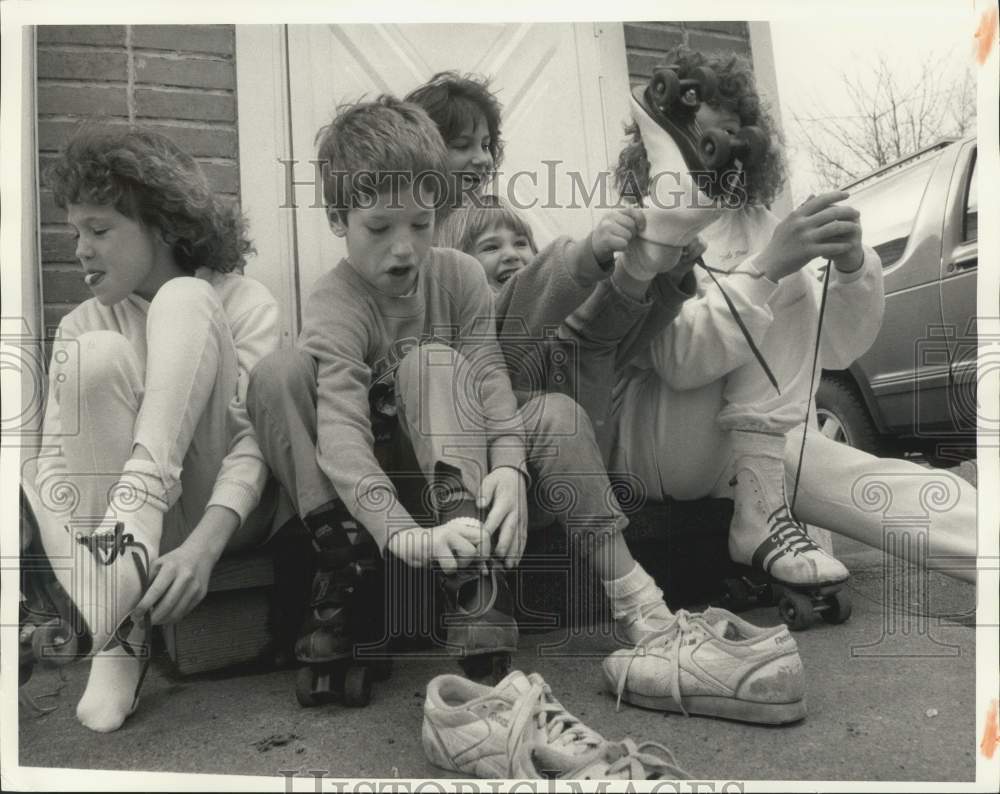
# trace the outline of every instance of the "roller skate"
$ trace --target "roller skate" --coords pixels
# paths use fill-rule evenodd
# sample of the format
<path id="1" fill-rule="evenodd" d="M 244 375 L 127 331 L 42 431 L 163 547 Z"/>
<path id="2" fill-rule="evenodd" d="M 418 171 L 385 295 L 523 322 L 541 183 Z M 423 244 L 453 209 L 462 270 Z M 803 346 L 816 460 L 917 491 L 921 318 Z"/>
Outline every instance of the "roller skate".
<path id="1" fill-rule="evenodd" d="M 301 706 L 310 707 L 339 700 L 346 706 L 361 707 L 370 703 L 373 682 L 387 679 L 391 669 L 391 660 L 364 661 L 357 659 L 356 644 L 366 638 L 377 638 L 372 629 L 381 625 L 381 586 L 373 587 L 381 571 L 379 553 L 371 537 L 350 518 L 340 503 L 336 510 L 344 514 L 329 522 L 325 532 L 314 532 L 315 570 L 308 612 L 295 645 L 295 658 L 305 665 L 299 669 L 296 681 L 296 698 Z"/>
<path id="2" fill-rule="evenodd" d="M 31 678 L 36 663 L 52 666 L 61 666 L 88 654 L 92 644 L 82 618 L 68 595 L 57 580 L 42 546 L 36 516 L 24 487 L 20 491 L 20 564 L 19 645 L 19 684 L 23 685 Z"/>
<path id="3" fill-rule="evenodd" d="M 473 679 L 490 679 L 495 683 L 503 679 L 510 670 L 511 656 L 517 649 L 519 632 L 513 613 L 513 598 L 501 567 L 495 560 L 479 560 L 454 574 L 440 574 L 441 587 L 445 597 L 443 620 L 446 647 L 460 655 L 459 664 L 466 677 Z M 458 470 L 442 462 L 437 462 L 434 479 L 435 505 L 439 525 L 460 517 L 481 519 L 481 512 L 463 484 Z"/>
<path id="4" fill-rule="evenodd" d="M 699 66 L 682 73 L 676 65 L 656 67 L 653 77 L 646 86 L 633 89 L 633 111 L 649 152 L 649 140 L 640 115 L 666 132 L 679 152 L 688 171 L 698 174 L 698 185 L 711 199 L 725 198 L 736 189 L 743 169 L 763 159 L 769 146 L 767 137 L 759 127 L 742 127 L 734 134 L 719 128 L 703 129 L 695 118 L 702 102 L 710 102 L 716 94 L 717 78 L 710 68 Z M 650 164 L 654 165 L 654 158 L 650 155 Z"/>
<path id="5" fill-rule="evenodd" d="M 804 525 L 796 520 L 786 499 L 784 486 L 783 437 L 735 431 L 733 435 L 737 456 L 734 499 L 735 507 L 729 535 L 729 553 L 741 574 L 726 581 L 727 593 L 722 603 L 735 611 L 757 605 L 777 604 L 781 619 L 793 630 L 808 629 L 820 616 L 826 623 L 844 623 L 851 616 L 851 601 L 845 587 L 850 575 L 845 566 L 815 543 L 809 536 Z M 741 444 L 750 444 L 749 451 L 740 452 Z"/>

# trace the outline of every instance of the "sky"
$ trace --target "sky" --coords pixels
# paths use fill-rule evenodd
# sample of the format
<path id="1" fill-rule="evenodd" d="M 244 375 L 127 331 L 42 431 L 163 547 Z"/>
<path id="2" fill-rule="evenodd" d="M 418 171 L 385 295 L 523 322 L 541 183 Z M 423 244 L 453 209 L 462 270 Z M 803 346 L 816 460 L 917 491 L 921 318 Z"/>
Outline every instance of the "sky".
<path id="1" fill-rule="evenodd" d="M 854 77 L 871 71 L 880 54 L 885 55 L 904 84 L 919 75 L 922 64 L 931 57 L 940 57 L 945 76 L 961 77 L 966 66 L 975 67 L 972 48 L 976 17 L 965 4 L 956 3 L 947 14 L 903 15 L 897 12 L 890 17 L 825 18 L 820 26 L 816 24 L 816 18 L 772 20 L 771 29 L 783 127 L 790 161 L 792 201 L 796 205 L 815 189 L 815 177 L 794 120 L 795 115 L 813 115 L 820 101 L 832 114 L 847 113 L 849 105 L 841 74 Z"/>

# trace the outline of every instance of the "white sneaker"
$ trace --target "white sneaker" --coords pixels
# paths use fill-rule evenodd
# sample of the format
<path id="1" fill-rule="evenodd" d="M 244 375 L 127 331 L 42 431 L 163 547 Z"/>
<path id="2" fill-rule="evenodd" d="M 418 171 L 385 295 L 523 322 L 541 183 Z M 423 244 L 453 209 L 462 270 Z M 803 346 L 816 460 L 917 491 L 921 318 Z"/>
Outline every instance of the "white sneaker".
<path id="1" fill-rule="evenodd" d="M 785 625 L 768 628 L 756 627 L 725 610 L 710 607 L 703 613 L 676 612 L 671 627 L 646 637 L 635 649 L 615 651 L 603 661 L 606 681 L 621 701 L 651 709 L 712 716 L 755 723 L 780 724 L 801 720 L 806 714 L 803 667 L 795 641 Z"/>
<path id="2" fill-rule="evenodd" d="M 454 675 L 440 675 L 428 684 L 422 731 L 422 742 L 427 758 L 438 767 L 482 778 L 513 779 L 649 779 L 686 777 L 666 748 L 652 743 L 637 745 L 633 742 L 610 743 L 572 715 L 556 700 L 540 675 L 513 671 L 494 688 Z"/>

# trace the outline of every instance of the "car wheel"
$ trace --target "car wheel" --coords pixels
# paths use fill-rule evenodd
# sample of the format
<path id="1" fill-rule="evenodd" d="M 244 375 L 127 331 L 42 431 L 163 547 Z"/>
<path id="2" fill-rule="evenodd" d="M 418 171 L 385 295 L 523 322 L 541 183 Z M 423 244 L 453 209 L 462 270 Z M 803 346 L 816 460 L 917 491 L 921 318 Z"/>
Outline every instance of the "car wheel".
<path id="1" fill-rule="evenodd" d="M 831 439 L 875 455 L 880 455 L 880 436 L 860 397 L 851 386 L 840 379 L 824 375 L 816 395 L 816 412 L 821 434 Z"/>

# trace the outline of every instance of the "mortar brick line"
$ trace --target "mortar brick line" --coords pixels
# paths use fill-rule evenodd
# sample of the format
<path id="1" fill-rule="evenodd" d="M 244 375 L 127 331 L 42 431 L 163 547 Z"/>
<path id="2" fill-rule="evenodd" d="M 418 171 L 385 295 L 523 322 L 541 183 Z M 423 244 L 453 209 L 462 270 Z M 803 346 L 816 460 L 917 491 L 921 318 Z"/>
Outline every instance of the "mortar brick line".
<path id="1" fill-rule="evenodd" d="M 190 52 L 182 50 L 158 50 L 146 47 L 133 47 L 134 52 L 140 56 L 161 58 L 166 60 L 185 61 L 200 61 L 211 62 L 230 63 L 235 60 L 232 56 L 221 54 L 215 54 L 200 52 Z"/>
<path id="2" fill-rule="evenodd" d="M 69 53 L 92 54 L 122 54 L 125 50 L 125 45 L 110 45 L 106 44 L 98 45 L 74 44 L 48 43 L 39 43 L 37 46 L 37 52 L 42 53 Z"/>
<path id="3" fill-rule="evenodd" d="M 686 28 L 687 31 L 704 38 L 718 39 L 729 43 L 733 43 L 737 42 L 745 45 L 749 45 L 749 39 L 738 35 L 719 32 L 702 30 L 694 28 Z"/>
<path id="4" fill-rule="evenodd" d="M 100 88 L 120 88 L 128 86 L 128 80 L 97 80 L 88 77 L 79 79 L 65 78 L 38 78 L 37 83 L 39 88 L 46 87 L 56 87 L 79 88 L 89 87 Z"/>
<path id="5" fill-rule="evenodd" d="M 189 87 L 173 86 L 155 83 L 143 83 L 138 86 L 136 90 L 152 90 L 167 94 L 186 93 L 195 93 L 212 96 L 233 96 L 235 93 L 235 89 L 217 89 L 194 87 Z"/>
<path id="6" fill-rule="evenodd" d="M 125 32 L 125 36 L 127 59 L 126 69 L 128 82 L 126 99 L 129 123 L 134 125 L 135 121 L 135 70 L 134 51 L 132 46 L 133 36 L 133 26 L 126 25 Z"/>
<path id="7" fill-rule="evenodd" d="M 217 131 L 222 130 L 235 132 L 235 122 L 210 120 L 194 120 L 163 118 L 156 120 L 156 124 L 173 127 L 196 130 L 209 131 Z M 78 115 L 50 113 L 40 113 L 38 117 L 40 121 L 53 122 L 78 122 L 83 116 Z M 124 124 L 128 123 L 123 117 L 113 118 L 108 117 L 107 123 L 113 123 Z"/>

